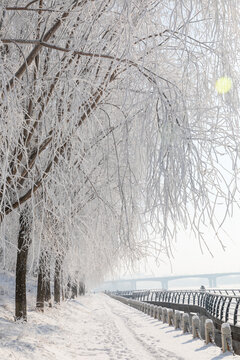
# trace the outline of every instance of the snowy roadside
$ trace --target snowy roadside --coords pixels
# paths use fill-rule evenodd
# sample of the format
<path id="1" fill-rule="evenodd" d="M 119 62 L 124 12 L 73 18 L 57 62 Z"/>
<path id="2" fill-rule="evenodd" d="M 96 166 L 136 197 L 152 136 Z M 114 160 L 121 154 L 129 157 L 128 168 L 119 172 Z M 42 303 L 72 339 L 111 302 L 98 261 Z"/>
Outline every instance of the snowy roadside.
<path id="1" fill-rule="evenodd" d="M 239 356 L 233 356 L 229 353 L 221 355 L 221 350 L 213 345 L 205 346 L 202 340 L 193 340 L 191 335 L 183 335 L 181 331 L 168 326 L 103 294 L 97 294 L 83 297 L 63 303 L 60 307 L 49 309 L 43 314 L 31 310 L 28 315 L 28 324 L 18 324 L 14 323 L 12 314 L 6 306 L 0 306 L 0 359 L 33 360 L 47 359 L 56 360 L 86 359 L 108 360 L 127 359 L 131 360 L 174 359 L 204 360 L 231 359 L 239 360 Z"/>

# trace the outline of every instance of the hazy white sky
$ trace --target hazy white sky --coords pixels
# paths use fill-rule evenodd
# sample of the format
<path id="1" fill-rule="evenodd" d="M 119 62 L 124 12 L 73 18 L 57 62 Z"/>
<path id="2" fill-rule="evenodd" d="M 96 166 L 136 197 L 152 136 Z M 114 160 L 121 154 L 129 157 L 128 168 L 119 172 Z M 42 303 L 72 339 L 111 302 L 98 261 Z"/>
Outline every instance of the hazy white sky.
<path id="1" fill-rule="evenodd" d="M 234 217 L 227 219 L 224 225 L 225 235 L 222 231 L 221 239 L 226 247 L 225 252 L 222 248 L 218 240 L 211 231 L 206 229 L 205 237 L 214 256 L 213 258 L 205 247 L 203 253 L 201 251 L 198 240 L 193 235 L 186 232 L 182 232 L 179 234 L 177 242 L 173 246 L 174 259 L 171 259 L 171 265 L 168 258 L 163 255 L 160 263 L 156 264 L 154 258 L 149 258 L 148 261 L 141 261 L 136 268 L 134 273 L 127 272 L 122 276 L 127 277 L 138 277 L 141 275 L 154 275 L 159 276 L 181 274 L 196 274 L 207 273 L 230 272 L 240 272 L 240 211 L 235 209 Z"/>

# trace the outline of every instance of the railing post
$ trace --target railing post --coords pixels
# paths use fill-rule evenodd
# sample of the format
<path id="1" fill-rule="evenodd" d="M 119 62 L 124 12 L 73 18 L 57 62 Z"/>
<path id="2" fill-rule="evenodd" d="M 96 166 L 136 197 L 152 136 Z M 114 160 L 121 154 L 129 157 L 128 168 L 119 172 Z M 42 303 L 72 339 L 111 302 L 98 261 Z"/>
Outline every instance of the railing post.
<path id="1" fill-rule="evenodd" d="M 150 315 L 151 313 L 150 314 L 151 308 L 151 304 L 148 304 L 147 314 Z"/>
<path id="2" fill-rule="evenodd" d="M 154 315 L 154 305 L 152 304 L 150 308 L 150 316 L 153 317 Z"/>
<path id="3" fill-rule="evenodd" d="M 231 329 L 230 324 L 228 323 L 223 323 L 221 327 L 221 331 L 222 347 L 222 351 L 224 352 L 229 351 L 233 352 L 232 344 Z"/>
<path id="4" fill-rule="evenodd" d="M 206 344 L 211 343 L 209 342 L 214 343 L 215 343 L 214 336 L 215 336 L 214 325 L 212 320 L 210 319 L 206 319 L 205 324 L 205 340 Z"/>
<path id="5" fill-rule="evenodd" d="M 183 324 L 183 333 L 189 332 L 190 328 L 189 315 L 188 313 L 184 313 L 182 318 Z"/>
<path id="6" fill-rule="evenodd" d="M 148 304 L 146 302 L 144 305 L 144 313 L 147 314 L 148 306 Z"/>
<path id="7" fill-rule="evenodd" d="M 158 306 L 157 314 L 157 318 L 160 322 L 162 319 L 162 307 L 160 306 Z"/>
<path id="8" fill-rule="evenodd" d="M 192 318 L 192 332 L 193 338 L 200 338 L 200 320 L 198 316 L 196 315 L 195 314 Z"/>
<path id="9" fill-rule="evenodd" d="M 173 325 L 173 310 L 172 309 L 168 309 L 167 311 L 167 315 L 168 325 L 171 326 Z"/>
<path id="10" fill-rule="evenodd" d="M 181 315 L 180 311 L 176 310 L 175 313 L 174 319 L 174 323 L 175 329 L 180 329 L 181 325 Z"/>
<path id="11" fill-rule="evenodd" d="M 149 304 L 147 302 L 146 304 L 145 313 L 148 315 Z"/>
<path id="12" fill-rule="evenodd" d="M 158 317 L 158 307 L 156 304 L 154 307 L 154 318 L 157 319 Z"/>
<path id="13" fill-rule="evenodd" d="M 163 323 L 167 323 L 167 309 L 165 306 L 162 310 L 162 319 Z"/>

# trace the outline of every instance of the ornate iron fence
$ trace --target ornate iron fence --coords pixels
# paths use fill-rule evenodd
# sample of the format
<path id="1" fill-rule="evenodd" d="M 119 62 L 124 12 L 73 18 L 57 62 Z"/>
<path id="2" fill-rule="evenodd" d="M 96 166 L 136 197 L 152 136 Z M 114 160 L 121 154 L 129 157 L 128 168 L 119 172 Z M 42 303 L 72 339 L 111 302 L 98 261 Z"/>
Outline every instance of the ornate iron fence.
<path id="1" fill-rule="evenodd" d="M 175 290 L 170 291 L 160 290 L 128 291 L 122 292 L 117 292 L 118 295 L 146 302 L 167 303 L 195 306 L 205 309 L 208 314 L 217 319 L 223 322 L 228 322 L 235 326 L 240 326 L 240 290 L 230 289 L 221 289 L 207 290 L 203 289 L 203 290 Z"/>

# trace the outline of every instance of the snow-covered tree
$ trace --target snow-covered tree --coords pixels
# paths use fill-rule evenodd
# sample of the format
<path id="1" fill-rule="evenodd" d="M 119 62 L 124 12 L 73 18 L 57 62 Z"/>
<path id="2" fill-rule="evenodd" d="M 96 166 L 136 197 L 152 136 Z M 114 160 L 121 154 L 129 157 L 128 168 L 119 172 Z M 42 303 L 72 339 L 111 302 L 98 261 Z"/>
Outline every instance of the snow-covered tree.
<path id="1" fill-rule="evenodd" d="M 217 233 L 220 224 L 214 218 L 214 211 L 219 200 L 224 201 L 227 214 L 233 201 L 237 186 L 236 178 L 238 161 L 239 131 L 237 107 L 238 97 L 236 86 L 239 80 L 236 55 L 239 5 L 233 1 L 162 0 L 156 1 L 135 0 L 27 1 L 2 2 L 0 16 L 1 55 L 0 59 L 1 89 L 0 119 L 1 123 L 0 174 L 0 208 L 2 224 L 2 248 L 9 257 L 8 247 L 16 245 L 16 238 L 6 242 L 6 229 L 9 222 L 20 214 L 20 236 L 26 209 L 32 208 L 31 224 L 32 236 L 28 237 L 28 248 L 33 240 L 37 244 L 31 254 L 39 260 L 39 273 L 42 278 L 49 272 L 44 265 L 50 256 L 55 261 L 55 282 L 58 288 L 62 270 L 66 284 L 69 276 L 79 281 L 102 276 L 121 260 L 130 261 L 145 254 L 149 246 L 148 225 L 160 238 L 160 248 L 168 251 L 179 224 L 190 224 L 201 238 L 200 226 L 208 221 Z M 40 289 L 45 282 L 39 279 Z M 12 233 L 17 232 L 15 223 Z"/>

